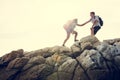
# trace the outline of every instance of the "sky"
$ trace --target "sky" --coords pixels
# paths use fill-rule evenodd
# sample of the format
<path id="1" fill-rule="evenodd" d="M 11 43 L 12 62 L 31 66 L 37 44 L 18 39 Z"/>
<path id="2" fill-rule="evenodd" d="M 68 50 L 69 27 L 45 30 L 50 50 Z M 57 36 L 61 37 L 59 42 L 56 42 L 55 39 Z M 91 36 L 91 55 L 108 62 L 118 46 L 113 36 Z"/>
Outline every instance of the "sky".
<path id="1" fill-rule="evenodd" d="M 89 12 L 93 11 L 102 18 L 104 22 L 104 26 L 102 26 L 101 30 L 98 32 L 96 36 L 100 41 L 108 39 L 120 38 L 120 11 L 119 6 L 120 8 L 120 0 L 0 0 L 0 56 L 1 56 L 12 51 L 12 50 L 23 49 L 26 51 L 30 51 L 40 49 L 42 48 L 56 46 L 56 45 L 61 46 L 63 42 L 66 37 L 66 33 L 64 29 L 63 30 L 63 25 L 69 20 L 76 18 L 78 19 L 78 23 L 81 24 L 90 19 Z M 79 40 L 83 37 L 90 35 L 90 29 L 92 25 L 91 23 L 90 23 L 82 27 L 75 26 L 77 27 L 75 29 L 78 33 L 78 38 Z M 74 42 L 74 37 L 72 34 L 71 36 L 67 43 L 66 42 L 66 46 L 70 47 Z"/>

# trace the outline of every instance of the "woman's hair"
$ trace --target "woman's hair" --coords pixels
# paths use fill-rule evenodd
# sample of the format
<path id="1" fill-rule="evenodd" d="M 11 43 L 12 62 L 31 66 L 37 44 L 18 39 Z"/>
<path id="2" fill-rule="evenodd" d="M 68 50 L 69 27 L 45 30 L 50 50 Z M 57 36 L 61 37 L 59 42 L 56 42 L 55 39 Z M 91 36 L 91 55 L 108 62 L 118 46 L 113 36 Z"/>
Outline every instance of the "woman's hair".
<path id="1" fill-rule="evenodd" d="M 77 18 L 73 19 L 73 20 L 76 24 L 78 20 L 77 19 Z"/>

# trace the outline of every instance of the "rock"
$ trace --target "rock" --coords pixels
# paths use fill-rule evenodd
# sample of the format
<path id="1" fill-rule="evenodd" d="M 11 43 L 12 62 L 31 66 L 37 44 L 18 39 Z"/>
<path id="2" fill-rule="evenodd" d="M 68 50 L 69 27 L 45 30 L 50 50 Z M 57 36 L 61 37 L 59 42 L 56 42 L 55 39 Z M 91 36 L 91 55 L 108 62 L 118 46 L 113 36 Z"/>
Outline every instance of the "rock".
<path id="1" fill-rule="evenodd" d="M 108 73 L 109 75 L 109 71 L 107 70 L 105 70 L 101 69 L 103 70 L 97 69 L 93 70 L 88 70 L 87 72 L 89 76 L 90 80 L 107 80 L 106 77 Z M 108 79 L 110 80 L 110 78 Z M 113 80 L 114 80 L 114 79 L 113 78 Z"/>
<path id="2" fill-rule="evenodd" d="M 103 57 L 108 60 L 113 60 L 113 55 L 112 57 L 111 49 L 110 45 L 109 45 L 105 43 L 100 44 L 102 45 L 97 46 L 97 50 L 102 53 Z"/>
<path id="3" fill-rule="evenodd" d="M 71 55 L 75 57 L 76 57 L 80 55 L 82 51 L 84 51 L 86 49 L 90 50 L 91 49 L 96 48 L 100 43 L 100 41 L 94 36 L 88 36 L 83 38 L 79 41 L 75 42 L 73 46 L 71 47 L 71 51 L 72 50 L 74 54 Z"/>
<path id="4" fill-rule="evenodd" d="M 64 53 L 69 53 L 71 51 L 68 47 L 62 46 L 56 46 L 52 47 L 51 51 L 55 53 L 55 52 Z"/>
<path id="5" fill-rule="evenodd" d="M 16 58 L 19 58 L 20 56 L 20 58 L 24 56 L 23 53 L 24 52 L 23 49 L 19 49 L 21 50 L 13 51 L 7 54 L 2 57 L 1 56 L 0 62 L 0 66 L 3 65 L 8 65 L 8 63 Z"/>
<path id="6" fill-rule="evenodd" d="M 115 42 L 114 45 L 120 45 L 120 42 Z"/>
<path id="7" fill-rule="evenodd" d="M 77 63 L 75 59 L 70 59 L 68 60 L 61 65 L 58 69 L 56 73 L 55 71 L 52 75 L 48 76 L 47 80 L 71 80 L 73 71 L 74 71 L 75 67 L 77 64 Z"/>
<path id="8" fill-rule="evenodd" d="M 120 55 L 120 43 L 115 43 L 114 46 L 116 49 L 115 51 L 116 55 Z"/>
<path id="9" fill-rule="evenodd" d="M 58 53 L 70 56 L 72 55 L 71 49 L 67 47 L 63 46 L 56 46 L 51 48 L 51 52 L 56 53 Z"/>
<path id="10" fill-rule="evenodd" d="M 117 38 L 115 39 L 103 40 L 103 42 L 108 43 L 110 45 L 112 45 L 117 42 L 120 42 L 120 38 Z"/>
<path id="11" fill-rule="evenodd" d="M 19 70 L 15 69 L 9 70 L 9 71 L 5 69 L 7 68 L 2 68 L 1 70 L 0 68 L 0 80 L 12 80 L 11 77 L 15 77 L 15 73 L 16 75 Z"/>
<path id="12" fill-rule="evenodd" d="M 76 68 L 73 80 L 92 80 L 90 77 L 90 75 L 86 72 L 88 71 L 83 68 L 85 67 L 81 67 L 83 66 L 79 64 Z M 97 80 L 98 79 L 93 79 L 93 80 Z"/>
<path id="13" fill-rule="evenodd" d="M 50 56 L 54 54 L 54 53 L 50 51 L 52 49 L 50 48 L 46 48 L 42 49 L 34 51 L 29 52 L 25 54 L 25 56 L 30 58 L 38 56 L 43 56 L 45 58 Z"/>
<path id="14" fill-rule="evenodd" d="M 94 36 L 88 36 L 81 39 L 81 40 L 76 42 L 69 48 L 70 47 L 59 46 L 49 47 L 33 51 L 27 52 L 25 50 L 25 53 L 22 49 L 14 51 L 13 51 L 7 54 L 0 58 L 0 80 L 120 80 L 120 43 L 119 39 L 108 40 L 101 42 Z"/>
<path id="15" fill-rule="evenodd" d="M 36 65 L 39 65 L 45 63 L 45 58 L 44 58 L 41 56 L 38 56 L 31 58 L 28 62 L 23 68 L 23 70 L 26 70 Z"/>
<path id="16" fill-rule="evenodd" d="M 66 63 L 66 60 L 72 59 L 72 58 L 62 54 L 59 54 L 55 53 L 54 55 L 46 59 L 46 64 L 53 66 L 58 66 L 64 63 L 65 61 Z"/>
<path id="17" fill-rule="evenodd" d="M 93 47 L 91 43 L 89 42 L 84 42 L 86 43 L 81 43 L 81 46 L 82 50 L 87 49 L 92 49 Z"/>
<path id="18" fill-rule="evenodd" d="M 52 73 L 53 69 L 54 68 L 45 64 L 39 64 L 41 65 L 37 65 L 31 68 L 30 69 L 23 72 L 18 75 L 15 79 L 16 80 L 44 80 L 48 75 Z"/>
<path id="19" fill-rule="evenodd" d="M 98 67 L 98 68 L 102 65 L 101 62 L 101 56 L 98 51 L 94 50 L 86 50 L 78 57 L 77 58 L 77 59 L 85 69 L 87 69 L 93 67 Z"/>
<path id="20" fill-rule="evenodd" d="M 23 67 L 25 67 L 23 66 L 27 64 L 25 63 L 27 63 L 29 59 L 25 57 L 21 58 L 17 58 L 10 62 L 7 67 L 7 70 L 14 69 L 21 69 Z"/>
<path id="21" fill-rule="evenodd" d="M 115 58 L 113 57 L 120 54 L 120 50 L 119 52 L 120 48 L 119 50 L 120 46 L 116 45 L 117 46 L 111 45 L 110 45 L 106 43 L 102 42 L 104 43 L 101 43 L 101 44 L 97 46 L 97 51 L 98 49 L 99 53 L 100 51 L 103 56 L 104 57 L 108 60 L 113 60 Z"/>
<path id="22" fill-rule="evenodd" d="M 71 80 L 72 76 L 70 73 L 60 72 L 56 72 L 51 75 L 49 76 L 48 77 L 46 80 Z"/>
<path id="23" fill-rule="evenodd" d="M 76 46 L 77 45 L 72 45 L 71 48 L 72 53 L 71 54 L 72 57 L 76 57 L 80 55 L 82 51 L 81 48 Z"/>
<path id="24" fill-rule="evenodd" d="M 58 71 L 62 72 L 71 73 L 72 74 L 76 65 L 77 65 L 77 61 L 74 59 L 70 59 L 68 60 L 61 65 L 58 70 Z"/>
<path id="25" fill-rule="evenodd" d="M 95 47 L 101 42 L 94 36 L 88 36 L 83 38 L 80 40 L 81 49 L 82 47 L 83 51 L 85 49 L 92 49 L 90 48 Z"/>
<path id="26" fill-rule="evenodd" d="M 58 53 L 69 55 L 71 54 L 71 49 L 63 46 L 53 46 L 55 47 L 41 49 L 39 50 L 29 52 L 25 54 L 25 56 L 31 58 L 32 57 L 39 56 L 43 56 L 45 58 L 52 56 L 53 54 L 57 52 Z"/>
<path id="27" fill-rule="evenodd" d="M 120 56 L 117 56 L 113 59 L 115 60 L 115 64 L 119 66 L 120 66 Z"/>
<path id="28" fill-rule="evenodd" d="M 60 74 L 58 72 L 54 72 L 54 73 L 48 76 L 46 80 L 60 80 L 58 75 Z"/>
<path id="29" fill-rule="evenodd" d="M 74 46 L 78 47 L 82 50 L 80 51 L 84 51 L 86 49 L 92 49 L 96 47 L 96 46 L 100 44 L 100 41 L 94 36 L 89 36 L 82 38 L 80 41 L 75 43 Z"/>

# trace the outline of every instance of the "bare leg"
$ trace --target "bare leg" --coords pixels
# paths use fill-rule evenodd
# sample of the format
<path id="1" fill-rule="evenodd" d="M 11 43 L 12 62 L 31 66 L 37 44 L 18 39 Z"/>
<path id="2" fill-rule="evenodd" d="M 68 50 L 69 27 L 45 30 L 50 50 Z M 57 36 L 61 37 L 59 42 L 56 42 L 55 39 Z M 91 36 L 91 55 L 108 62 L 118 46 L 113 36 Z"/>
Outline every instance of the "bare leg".
<path id="1" fill-rule="evenodd" d="M 67 36 L 65 40 L 64 41 L 63 46 L 65 46 L 65 44 L 69 38 L 70 37 L 70 33 L 67 33 Z"/>
<path id="2" fill-rule="evenodd" d="M 91 34 L 93 37 L 94 33 L 94 28 L 91 28 Z"/>
<path id="3" fill-rule="evenodd" d="M 78 41 L 77 38 L 78 33 L 75 31 L 74 30 L 72 34 L 75 34 L 74 41 Z"/>

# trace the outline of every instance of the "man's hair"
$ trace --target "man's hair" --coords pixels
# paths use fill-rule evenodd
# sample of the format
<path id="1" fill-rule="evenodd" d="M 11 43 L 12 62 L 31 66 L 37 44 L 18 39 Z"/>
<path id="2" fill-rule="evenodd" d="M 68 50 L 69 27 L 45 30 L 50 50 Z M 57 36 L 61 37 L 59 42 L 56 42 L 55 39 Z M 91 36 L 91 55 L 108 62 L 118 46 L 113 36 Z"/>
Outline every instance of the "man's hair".
<path id="1" fill-rule="evenodd" d="M 95 12 L 91 12 L 89 13 L 95 15 Z"/>

